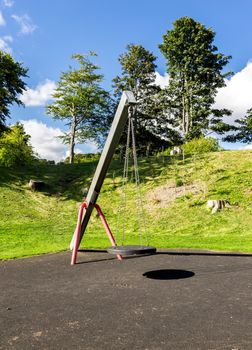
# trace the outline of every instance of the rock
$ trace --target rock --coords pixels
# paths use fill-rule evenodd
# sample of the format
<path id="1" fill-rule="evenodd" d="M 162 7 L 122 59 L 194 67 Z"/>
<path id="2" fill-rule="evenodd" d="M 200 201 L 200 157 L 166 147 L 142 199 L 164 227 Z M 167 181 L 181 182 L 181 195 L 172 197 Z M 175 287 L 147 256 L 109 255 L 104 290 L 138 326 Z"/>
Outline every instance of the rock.
<path id="1" fill-rule="evenodd" d="M 177 153 L 174 149 L 170 151 L 170 155 L 172 156 L 177 154 Z"/>
<path id="2" fill-rule="evenodd" d="M 176 146 L 173 148 L 174 149 L 170 151 L 170 154 L 171 156 L 178 155 L 182 154 L 182 149 L 180 147 Z"/>
<path id="3" fill-rule="evenodd" d="M 177 152 L 175 153 L 179 155 L 182 154 L 182 149 L 180 147 L 176 146 L 175 148 L 174 146 L 174 151 Z"/>
<path id="4" fill-rule="evenodd" d="M 88 188 L 83 188 L 82 187 L 81 192 L 84 197 L 86 197 L 88 193 Z"/>
<path id="5" fill-rule="evenodd" d="M 42 190 L 45 186 L 45 182 L 44 181 L 36 180 L 30 180 L 28 185 L 31 190 L 36 191 Z"/>
<path id="6" fill-rule="evenodd" d="M 228 200 L 218 199 L 220 200 L 208 200 L 206 205 L 208 209 L 212 209 L 212 212 L 210 213 L 214 214 L 219 210 L 225 208 L 231 208 L 231 206 Z"/>

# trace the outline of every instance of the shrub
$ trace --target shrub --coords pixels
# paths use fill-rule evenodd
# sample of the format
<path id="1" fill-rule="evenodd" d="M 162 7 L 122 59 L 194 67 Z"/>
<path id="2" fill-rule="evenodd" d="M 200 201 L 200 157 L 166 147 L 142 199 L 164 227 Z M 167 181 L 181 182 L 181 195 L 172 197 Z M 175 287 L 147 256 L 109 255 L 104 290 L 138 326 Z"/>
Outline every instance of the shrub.
<path id="1" fill-rule="evenodd" d="M 184 151 L 185 155 L 188 154 L 199 154 L 203 153 L 220 151 L 221 149 L 216 139 L 211 137 L 207 138 L 203 136 L 199 137 L 201 138 L 196 138 L 186 143 L 181 147 Z"/>
<path id="2" fill-rule="evenodd" d="M 39 157 L 38 162 L 39 164 L 44 165 L 55 165 L 55 161 L 53 160 L 51 160 L 40 158 Z"/>
<path id="3" fill-rule="evenodd" d="M 180 187 L 184 185 L 184 183 L 182 179 L 180 178 L 175 178 L 175 183 L 176 187 Z"/>
<path id="4" fill-rule="evenodd" d="M 23 125 L 19 123 L 17 123 L 1 134 L 0 141 L 0 165 L 8 167 L 13 166 L 21 166 L 31 164 L 36 158 L 31 145 L 29 143 L 30 136 L 25 133 Z"/>
<path id="5" fill-rule="evenodd" d="M 100 156 L 100 153 L 95 153 L 97 154 L 92 153 L 88 153 L 84 154 L 80 153 L 76 153 L 74 157 L 74 163 L 82 163 L 94 161 L 98 160 Z M 69 162 L 69 157 L 68 157 L 63 161 L 68 164 Z"/>
<path id="6" fill-rule="evenodd" d="M 157 153 L 157 155 L 158 157 L 163 156 L 170 156 L 170 153 L 173 149 L 173 147 L 170 147 L 168 148 L 163 151 Z"/>

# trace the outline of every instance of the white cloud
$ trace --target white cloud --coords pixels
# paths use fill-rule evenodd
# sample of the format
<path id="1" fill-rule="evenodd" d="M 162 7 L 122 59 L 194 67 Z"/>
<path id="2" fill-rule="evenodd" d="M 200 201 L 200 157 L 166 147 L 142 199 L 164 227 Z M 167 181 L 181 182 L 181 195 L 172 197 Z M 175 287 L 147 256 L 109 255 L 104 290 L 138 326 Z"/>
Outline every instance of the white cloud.
<path id="1" fill-rule="evenodd" d="M 98 151 L 97 145 L 91 141 L 87 141 L 83 146 L 83 149 L 77 148 L 75 148 L 74 152 L 75 154 L 92 153 L 97 153 Z M 69 157 L 70 153 L 69 149 L 68 149 L 65 154 L 64 159 L 67 157 Z"/>
<path id="2" fill-rule="evenodd" d="M 12 17 L 20 26 L 20 33 L 25 35 L 33 33 L 37 28 L 37 26 L 33 24 L 31 18 L 26 14 L 22 16 L 19 16 L 14 14 Z"/>
<path id="3" fill-rule="evenodd" d="M 164 76 L 161 75 L 157 72 L 155 72 L 156 77 L 155 80 L 155 84 L 160 86 L 162 89 L 166 87 L 167 85 L 168 87 L 169 81 L 169 76 L 166 72 Z"/>
<path id="4" fill-rule="evenodd" d="M 241 148 L 239 149 L 241 150 L 252 150 L 252 144 L 249 144 L 245 146 Z"/>
<path id="5" fill-rule="evenodd" d="M 219 89 L 216 99 L 215 108 L 225 108 L 229 109 L 233 111 L 233 116 L 232 120 L 242 117 L 244 117 L 248 109 L 252 107 L 252 62 L 248 62 L 245 68 L 238 72 L 230 79 L 226 81 L 226 87 Z"/>
<path id="6" fill-rule="evenodd" d="M 34 151 L 38 153 L 41 158 L 50 160 L 54 160 L 57 162 L 65 159 L 69 154 L 69 146 L 62 143 L 62 141 L 57 137 L 64 135 L 63 131 L 59 128 L 50 127 L 43 123 L 35 119 L 28 120 L 23 120 L 19 121 L 24 125 L 25 132 L 31 136 L 30 142 L 34 149 Z M 89 153 L 93 153 L 97 152 L 97 147 L 93 142 L 88 142 L 83 145 L 83 151 L 80 147 L 75 149 L 75 153 L 82 153 L 86 152 Z"/>
<path id="7" fill-rule="evenodd" d="M 62 160 L 65 156 L 68 146 L 63 144 L 62 144 L 61 140 L 56 137 L 62 136 L 63 132 L 58 128 L 49 127 L 45 124 L 36 120 L 37 119 L 26 120 L 21 120 L 21 122 L 24 126 L 25 132 L 31 136 L 30 142 L 34 149 L 39 155 L 40 157 L 45 159 L 58 161 Z"/>
<path id="8" fill-rule="evenodd" d="M 10 0 L 3 0 L 2 3 L 4 7 L 12 7 L 14 5 L 14 1 Z"/>
<path id="9" fill-rule="evenodd" d="M 79 148 L 75 148 L 74 153 L 77 154 L 81 154 L 84 152 Z M 70 156 L 70 150 L 67 150 L 65 153 L 64 159 Z"/>
<path id="10" fill-rule="evenodd" d="M 0 10 L 0 26 L 5 26 L 6 23 L 2 13 Z"/>
<path id="11" fill-rule="evenodd" d="M 85 144 L 85 148 L 87 153 L 94 153 L 98 152 L 98 148 L 96 144 L 95 143 L 91 141 L 87 141 Z"/>
<path id="12" fill-rule="evenodd" d="M 25 106 L 31 107 L 29 106 L 41 106 L 45 105 L 46 102 L 52 98 L 52 94 L 53 94 L 56 87 L 56 83 L 55 82 L 48 79 L 43 83 L 38 84 L 36 88 L 35 89 L 27 88 L 23 93 L 21 97 L 21 101 L 25 104 Z"/>
<path id="13" fill-rule="evenodd" d="M 1 50 L 8 53 L 12 53 L 12 50 L 10 46 L 9 47 L 9 43 L 13 42 L 13 38 L 10 36 L 3 36 L 5 37 L 0 37 L 0 50 Z"/>
<path id="14" fill-rule="evenodd" d="M 91 141 L 87 141 L 83 146 L 83 149 L 77 148 L 75 148 L 74 152 L 75 154 L 92 153 L 96 153 L 98 152 L 98 148 L 96 144 L 95 143 Z M 64 160 L 67 156 L 68 158 L 70 154 L 69 148 L 66 152 L 64 157 L 63 158 Z"/>
<path id="15" fill-rule="evenodd" d="M 252 61 L 249 61 L 245 67 L 240 71 L 234 74 L 231 78 L 226 80 L 226 86 L 218 90 L 218 92 L 215 101 L 215 108 L 225 108 L 229 109 L 233 111 L 232 117 L 228 117 L 228 121 L 232 121 L 238 118 L 245 116 L 248 109 L 252 107 Z M 155 71 L 156 77 L 155 83 L 163 88 L 168 85 L 169 81 L 169 77 L 167 73 L 163 76 L 156 72 Z"/>

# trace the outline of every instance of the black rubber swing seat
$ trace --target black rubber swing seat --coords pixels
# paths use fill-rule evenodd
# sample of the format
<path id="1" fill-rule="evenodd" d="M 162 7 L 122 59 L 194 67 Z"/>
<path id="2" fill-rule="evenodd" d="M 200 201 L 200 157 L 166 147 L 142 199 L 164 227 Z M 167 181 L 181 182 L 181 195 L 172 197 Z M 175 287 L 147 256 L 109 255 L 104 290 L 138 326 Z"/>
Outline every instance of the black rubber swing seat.
<path id="1" fill-rule="evenodd" d="M 111 247 L 107 248 L 107 252 L 111 254 L 118 255 L 126 256 L 131 255 L 140 255 L 155 254 L 156 252 L 156 247 L 137 245 L 126 245 L 124 246 L 119 246 Z"/>

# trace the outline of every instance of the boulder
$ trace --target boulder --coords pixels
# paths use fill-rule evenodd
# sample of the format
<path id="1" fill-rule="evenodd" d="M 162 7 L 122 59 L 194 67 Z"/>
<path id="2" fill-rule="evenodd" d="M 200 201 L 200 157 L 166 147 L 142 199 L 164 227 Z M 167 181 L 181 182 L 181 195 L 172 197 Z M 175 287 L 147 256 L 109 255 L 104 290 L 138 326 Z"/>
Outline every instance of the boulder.
<path id="1" fill-rule="evenodd" d="M 42 190 L 45 186 L 45 182 L 44 181 L 36 180 L 31 180 L 33 179 L 30 180 L 28 185 L 31 190 L 36 191 Z"/>

